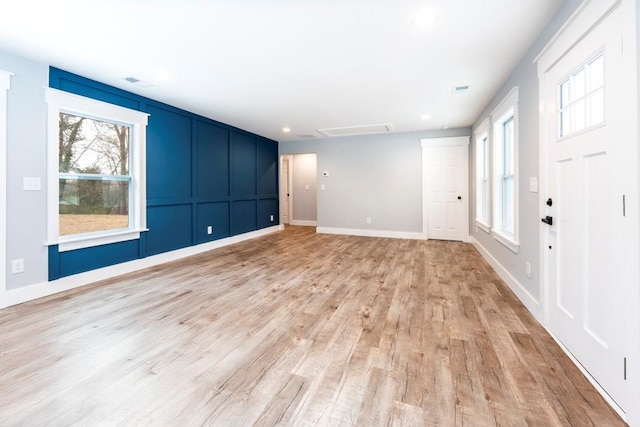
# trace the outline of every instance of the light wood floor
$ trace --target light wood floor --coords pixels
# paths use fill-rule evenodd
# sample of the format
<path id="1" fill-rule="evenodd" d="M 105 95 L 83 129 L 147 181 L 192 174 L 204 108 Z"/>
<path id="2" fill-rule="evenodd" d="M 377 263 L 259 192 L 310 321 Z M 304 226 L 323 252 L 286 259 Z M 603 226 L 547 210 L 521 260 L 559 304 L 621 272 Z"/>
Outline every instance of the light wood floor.
<path id="1" fill-rule="evenodd" d="M 309 228 L 291 227 L 282 232 L 0 311 L 0 426 L 136 425 L 175 426 L 220 425 L 439 425 L 515 426 L 528 425 L 616 426 L 624 424 L 470 245 L 461 243 L 315 235 Z"/>

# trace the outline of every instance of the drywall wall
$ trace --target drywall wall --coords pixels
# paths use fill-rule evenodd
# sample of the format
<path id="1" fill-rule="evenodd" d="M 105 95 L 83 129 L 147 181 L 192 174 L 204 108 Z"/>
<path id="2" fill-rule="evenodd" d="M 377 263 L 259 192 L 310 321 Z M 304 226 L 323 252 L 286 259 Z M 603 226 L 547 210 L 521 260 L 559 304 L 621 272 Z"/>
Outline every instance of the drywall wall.
<path id="1" fill-rule="evenodd" d="M 292 193 L 293 209 L 291 221 L 291 225 L 313 225 L 317 220 L 317 158 L 316 154 L 297 154 L 292 157 Z"/>
<path id="2" fill-rule="evenodd" d="M 0 52 L 0 69 L 13 73 L 7 99 L 7 269 L 7 290 L 47 280 L 47 249 L 45 245 L 46 229 L 46 112 L 44 100 L 44 91 L 48 84 L 48 66 L 5 53 Z M 36 177 L 42 180 L 42 189 L 38 191 L 23 191 L 23 177 Z M 10 274 L 10 262 L 15 259 L 24 259 L 24 273 Z"/>
<path id="3" fill-rule="evenodd" d="M 7 276 L 7 290 L 14 290 L 45 283 L 50 280 L 119 263 L 274 226 L 278 223 L 277 142 L 244 131 L 185 111 L 40 64 L 11 54 L 0 52 L 0 69 L 13 73 L 7 103 L 7 268 L 14 259 L 24 259 L 24 272 Z M 147 215 L 149 232 L 141 234 L 140 245 L 125 242 L 59 253 L 57 245 L 46 246 L 47 202 L 46 162 L 47 134 L 45 88 L 51 84 L 56 88 L 145 111 L 151 114 L 150 124 L 147 128 Z M 41 178 L 42 188 L 37 191 L 23 191 L 24 177 Z M 213 225 L 213 234 L 207 234 L 207 225 Z M 167 164 L 172 165 L 172 174 L 166 174 Z"/>
<path id="4" fill-rule="evenodd" d="M 539 171 L 539 104 L 537 68 L 533 61 L 551 38 L 579 6 L 582 0 L 566 0 L 536 41 L 527 52 L 474 124 L 474 131 L 509 92 L 514 87 L 519 86 L 518 120 L 519 128 L 518 138 L 519 146 L 518 170 L 519 174 L 519 252 L 515 254 L 497 241 L 490 235 L 475 227 L 476 207 L 475 192 L 473 197 L 470 218 L 472 236 L 519 284 L 528 293 L 529 303 L 537 304 L 540 298 L 540 278 L 538 273 L 540 268 L 539 251 L 539 193 L 529 192 L 529 177 L 538 177 Z M 476 141 L 473 139 L 471 153 L 470 189 L 474 190 Z M 526 262 L 531 264 L 532 278 L 526 278 Z"/>
<path id="5" fill-rule="evenodd" d="M 427 138 L 471 135 L 468 128 L 402 133 L 397 133 L 279 142 L 280 155 L 312 153 L 317 153 L 318 199 L 318 227 L 352 230 L 375 230 L 389 232 L 422 233 L 421 147 L 420 138 Z M 366 218 L 371 218 L 371 223 L 367 225 Z M 321 176 L 326 171 L 330 176 Z"/>

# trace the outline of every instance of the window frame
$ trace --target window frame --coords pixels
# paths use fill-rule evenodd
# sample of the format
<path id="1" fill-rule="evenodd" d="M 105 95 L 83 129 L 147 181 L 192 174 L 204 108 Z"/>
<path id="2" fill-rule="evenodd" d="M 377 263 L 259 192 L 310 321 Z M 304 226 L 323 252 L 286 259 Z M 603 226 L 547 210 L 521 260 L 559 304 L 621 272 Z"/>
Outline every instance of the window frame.
<path id="1" fill-rule="evenodd" d="M 556 88 L 557 88 L 556 95 L 558 108 L 556 113 L 557 117 L 556 139 L 560 141 L 588 132 L 606 125 L 606 104 L 604 101 L 606 97 L 606 89 L 604 84 L 605 78 L 606 56 L 604 51 L 598 51 L 573 70 L 564 78 L 557 83 Z M 593 64 L 600 59 L 602 60 L 602 80 L 601 85 L 594 88 L 591 85 L 591 79 Z M 593 124 L 592 108 L 590 101 L 593 100 L 599 92 L 602 99 L 602 116 L 601 120 Z M 576 105 L 580 102 L 584 102 L 583 111 L 584 126 L 578 129 L 576 124 L 577 116 L 575 113 Z M 580 72 L 584 73 L 584 84 L 582 96 L 576 96 L 574 92 L 576 91 L 576 77 Z M 568 102 L 564 103 L 564 98 L 562 94 L 562 85 L 568 84 L 567 88 Z M 567 133 L 564 133 L 564 118 L 567 113 L 570 129 Z"/>
<path id="2" fill-rule="evenodd" d="M 491 231 L 494 238 L 513 252 L 517 253 L 519 249 L 518 235 L 519 231 L 519 205 L 518 148 L 519 144 L 518 103 L 518 87 L 514 87 L 494 110 L 491 115 L 492 129 L 493 165 L 492 169 L 493 177 L 492 193 L 493 197 L 493 226 Z M 504 133 L 504 126 L 513 119 L 513 145 L 512 154 L 513 170 L 511 174 L 506 170 L 508 162 L 506 158 L 506 139 Z M 513 200 L 511 204 L 507 203 L 504 187 L 505 183 L 511 179 L 513 185 Z M 512 209 L 513 225 L 513 231 L 505 228 L 506 209 Z"/>
<path id="3" fill-rule="evenodd" d="M 480 124 L 474 133 L 475 141 L 476 171 L 476 213 L 475 220 L 477 227 L 487 233 L 491 231 L 491 170 L 491 159 L 490 118 L 488 117 Z M 483 215 L 484 207 L 487 215 Z"/>
<path id="4" fill-rule="evenodd" d="M 47 191 L 47 246 L 57 245 L 60 252 L 138 239 L 141 232 L 147 231 L 146 224 L 146 130 L 149 114 L 47 87 L 45 97 L 48 108 Z M 129 226 L 125 228 L 61 236 L 59 234 L 59 181 L 60 177 L 58 152 L 59 113 L 67 113 L 98 120 L 130 126 L 129 160 L 130 166 Z"/>

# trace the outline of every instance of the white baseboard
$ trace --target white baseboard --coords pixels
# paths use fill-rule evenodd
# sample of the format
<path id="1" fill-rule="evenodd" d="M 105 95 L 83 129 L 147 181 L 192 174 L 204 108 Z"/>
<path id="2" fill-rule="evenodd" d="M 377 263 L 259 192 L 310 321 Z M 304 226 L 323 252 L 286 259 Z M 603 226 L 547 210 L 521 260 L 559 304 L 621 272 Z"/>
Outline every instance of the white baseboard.
<path id="1" fill-rule="evenodd" d="M 383 230 L 361 229 L 336 228 L 332 227 L 318 227 L 316 231 L 317 233 L 326 234 L 349 235 L 353 236 L 372 237 L 392 238 L 418 240 L 426 240 L 426 238 L 422 232 L 407 232 Z"/>
<path id="2" fill-rule="evenodd" d="M 5 301 L 7 307 L 47 296 L 86 285 L 117 276 L 179 259 L 240 242 L 252 239 L 276 232 L 285 229 L 281 224 L 267 228 L 181 249 L 98 269 L 61 278 L 53 281 L 39 283 L 15 289 L 7 290 Z"/>
<path id="3" fill-rule="evenodd" d="M 542 325 L 543 319 L 541 307 L 539 300 L 537 299 L 500 264 L 487 249 L 479 243 L 473 236 L 470 241 L 483 257 L 492 267 L 500 277 L 516 295 L 525 306 Z"/>
<path id="4" fill-rule="evenodd" d="M 317 221 L 303 220 L 291 220 L 289 224 L 295 226 L 317 226 Z"/>

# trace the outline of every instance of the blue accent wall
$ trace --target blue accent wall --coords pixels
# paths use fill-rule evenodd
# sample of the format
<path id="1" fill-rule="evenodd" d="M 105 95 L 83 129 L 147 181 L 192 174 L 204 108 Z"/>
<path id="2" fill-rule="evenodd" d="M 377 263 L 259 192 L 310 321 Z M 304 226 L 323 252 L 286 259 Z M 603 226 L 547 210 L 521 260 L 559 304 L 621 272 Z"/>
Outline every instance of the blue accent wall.
<path id="1" fill-rule="evenodd" d="M 49 87 L 151 114 L 147 128 L 147 226 L 149 231 L 141 234 L 141 239 L 59 253 L 57 244 L 49 247 L 49 280 L 112 265 L 269 227 L 279 223 L 278 200 L 278 149 L 277 142 L 207 118 L 52 67 L 49 72 Z M 207 232 L 208 226 L 212 226 L 212 235 Z"/>

